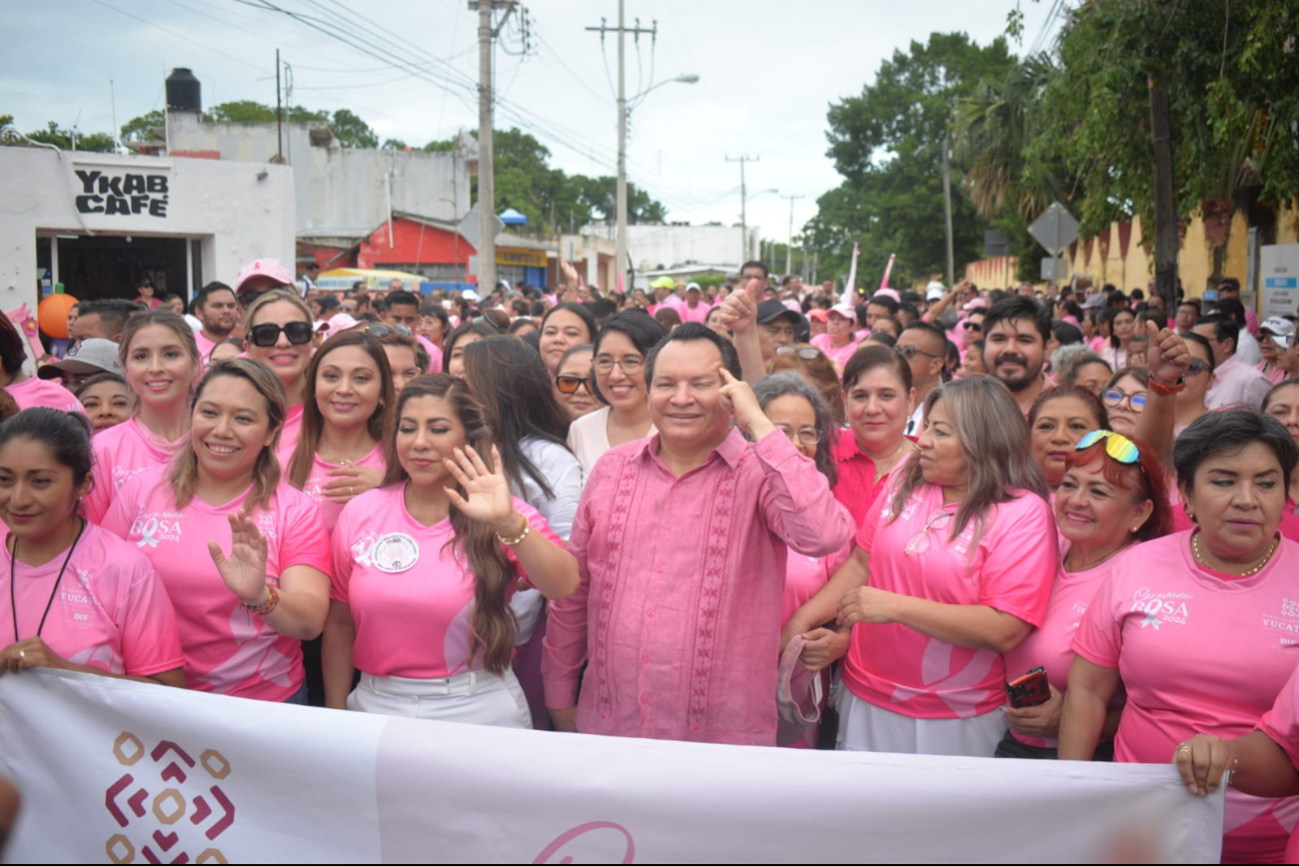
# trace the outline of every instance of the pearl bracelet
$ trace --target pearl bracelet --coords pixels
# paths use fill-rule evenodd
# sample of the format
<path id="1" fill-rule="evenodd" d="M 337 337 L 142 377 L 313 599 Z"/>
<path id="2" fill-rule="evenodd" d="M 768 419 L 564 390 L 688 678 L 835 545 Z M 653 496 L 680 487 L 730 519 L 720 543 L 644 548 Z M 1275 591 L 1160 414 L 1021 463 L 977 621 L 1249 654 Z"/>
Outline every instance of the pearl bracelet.
<path id="1" fill-rule="evenodd" d="M 522 525 L 517 535 L 511 538 L 507 538 L 497 533 L 498 540 L 503 544 L 513 547 L 520 543 L 527 537 L 531 530 L 530 523 L 525 516 L 522 519 Z"/>

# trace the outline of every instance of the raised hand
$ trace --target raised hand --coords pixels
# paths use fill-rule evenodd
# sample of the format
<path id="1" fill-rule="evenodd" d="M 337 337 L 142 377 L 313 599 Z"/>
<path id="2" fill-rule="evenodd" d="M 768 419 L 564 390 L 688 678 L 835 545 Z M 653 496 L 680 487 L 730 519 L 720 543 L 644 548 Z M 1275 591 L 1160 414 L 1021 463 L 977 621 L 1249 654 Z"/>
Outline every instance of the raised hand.
<path id="1" fill-rule="evenodd" d="M 246 604 L 256 605 L 265 601 L 267 578 L 268 543 L 246 510 L 242 510 L 228 517 L 232 532 L 232 542 L 230 556 L 226 556 L 217 542 L 208 541 L 208 549 L 213 561 L 227 587 Z"/>
<path id="2" fill-rule="evenodd" d="M 731 293 L 723 303 L 720 319 L 724 327 L 737 334 L 747 331 L 756 324 L 757 308 L 763 298 L 764 287 L 760 280 L 751 279 L 742 289 Z"/>
<path id="3" fill-rule="evenodd" d="M 755 441 L 759 441 L 774 429 L 774 425 L 765 415 L 750 385 L 746 382 L 738 380 L 725 368 L 719 368 L 719 374 L 722 384 L 720 394 L 722 407 L 732 415 L 741 431 L 747 434 Z"/>
<path id="4" fill-rule="evenodd" d="M 466 492 L 463 496 L 453 488 L 445 488 L 453 505 L 469 518 L 490 523 L 500 529 L 505 529 L 500 534 L 514 534 L 519 528 L 517 519 L 511 520 L 514 513 L 512 496 L 503 469 L 498 449 L 493 444 L 491 454 L 495 469 L 490 471 L 475 449 L 470 446 L 455 449 L 454 456 L 446 465 L 456 481 Z"/>
<path id="5" fill-rule="evenodd" d="M 578 273 L 571 263 L 561 257 L 558 261 L 561 279 L 564 285 L 575 290 L 580 289 Z"/>
<path id="6" fill-rule="evenodd" d="M 1159 382 L 1170 386 L 1178 382 L 1190 367 L 1191 356 L 1184 341 L 1173 330 L 1166 328 L 1161 330 L 1153 321 L 1146 323 L 1146 333 L 1148 337 L 1147 365 L 1150 375 Z"/>

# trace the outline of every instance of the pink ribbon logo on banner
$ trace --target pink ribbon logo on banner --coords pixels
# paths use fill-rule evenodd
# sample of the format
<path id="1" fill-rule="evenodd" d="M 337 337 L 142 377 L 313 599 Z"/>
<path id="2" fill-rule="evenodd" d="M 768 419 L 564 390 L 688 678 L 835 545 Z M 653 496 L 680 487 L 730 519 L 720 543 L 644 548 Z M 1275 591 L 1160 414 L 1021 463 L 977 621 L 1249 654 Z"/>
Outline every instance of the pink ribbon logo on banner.
<path id="1" fill-rule="evenodd" d="M 631 834 L 622 826 L 613 822 L 597 821 L 580 825 L 561 834 L 542 851 L 532 863 L 543 864 L 554 862 L 565 864 L 575 863 L 573 855 L 566 855 L 557 860 L 551 860 L 567 845 L 580 837 L 596 831 L 608 829 L 619 831 L 625 839 L 625 852 L 621 863 L 626 864 L 634 863 L 635 846 Z M 607 836 L 612 834 L 602 834 Z"/>

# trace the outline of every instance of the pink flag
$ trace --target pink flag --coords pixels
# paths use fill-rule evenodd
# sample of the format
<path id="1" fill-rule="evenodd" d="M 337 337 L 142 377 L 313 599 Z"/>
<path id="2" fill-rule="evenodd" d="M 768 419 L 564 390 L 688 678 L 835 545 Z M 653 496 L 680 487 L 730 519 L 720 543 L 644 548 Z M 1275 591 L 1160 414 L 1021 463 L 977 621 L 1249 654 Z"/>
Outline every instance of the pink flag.
<path id="1" fill-rule="evenodd" d="M 880 289 L 884 289 L 888 288 L 888 285 L 892 267 L 895 259 L 895 254 L 891 254 L 887 263 L 883 278 L 881 282 Z"/>
<path id="2" fill-rule="evenodd" d="M 856 307 L 856 286 L 855 284 L 857 271 L 859 252 L 859 247 L 857 243 L 854 244 L 851 267 L 841 298 L 841 303 L 846 304 L 851 307 Z"/>

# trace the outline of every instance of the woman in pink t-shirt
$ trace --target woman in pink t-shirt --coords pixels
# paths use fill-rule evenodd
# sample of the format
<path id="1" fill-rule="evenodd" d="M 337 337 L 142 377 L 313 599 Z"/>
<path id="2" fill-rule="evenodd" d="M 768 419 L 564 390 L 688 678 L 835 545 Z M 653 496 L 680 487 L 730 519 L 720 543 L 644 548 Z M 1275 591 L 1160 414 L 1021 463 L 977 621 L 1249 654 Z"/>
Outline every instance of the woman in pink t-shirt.
<path id="1" fill-rule="evenodd" d="M 1062 541 L 1062 567 L 1055 579 L 1047 612 L 1041 626 L 1004 658 L 1009 680 L 1041 667 L 1046 669 L 1051 699 L 1035 706 L 1005 709 L 1009 731 L 998 746 L 996 757 L 1055 758 L 1063 698 L 1074 653 L 1070 645 L 1080 620 L 1098 589 L 1108 581 L 1115 563 L 1136 544 L 1166 535 L 1172 530 L 1172 514 L 1167 500 L 1165 475 L 1149 446 L 1100 429 L 1083 438 L 1067 461 L 1066 470 L 1054 497 L 1056 521 Z M 1121 706 L 1110 706 L 1097 759 L 1111 760 Z"/>
<path id="2" fill-rule="evenodd" d="M 123 487 L 102 524 L 149 556 L 177 608 L 188 687 L 199 690 L 271 701 L 306 702 L 301 643 L 320 635 L 327 611 L 330 564 L 328 536 L 316 505 L 305 494 L 282 481 L 274 449 L 285 411 L 283 388 L 270 370 L 246 358 L 215 364 L 198 385 L 189 441 L 169 464 L 136 476 Z"/>
<path id="3" fill-rule="evenodd" d="M 799 452 L 814 461 L 832 488 L 837 478 L 837 469 L 833 455 L 823 444 L 837 432 L 832 413 L 816 389 L 795 371 L 767 376 L 754 387 L 754 395 L 766 415 L 794 444 Z M 819 628 L 816 622 L 807 630 L 793 616 L 822 589 L 851 553 L 851 544 L 840 553 L 814 558 L 788 549 L 781 622 L 789 633 L 782 636 L 782 647 L 796 635 L 801 635 L 808 658 L 814 658 L 839 636 L 833 629 Z M 819 734 L 819 723 L 802 724 L 782 712 L 777 734 L 777 745 L 814 749 Z M 821 670 L 804 675 L 796 668 L 797 677 L 791 681 L 792 698 L 806 710 L 811 709 L 809 697 L 813 677 L 822 679 L 822 695 L 829 692 L 824 687 L 828 672 Z M 823 709 L 824 699 L 815 709 Z"/>
<path id="4" fill-rule="evenodd" d="M 84 513 L 93 522 L 101 522 L 121 487 L 135 475 L 168 462 L 181 444 L 187 440 L 190 422 L 190 395 L 203 368 L 192 329 L 169 308 L 131 315 L 125 326 L 119 348 L 119 357 L 129 386 L 136 396 L 137 412 L 128 421 L 101 432 L 93 439 L 96 485 L 87 496 Z"/>
<path id="5" fill-rule="evenodd" d="M 1294 601 L 1299 562 L 1299 546 L 1278 534 L 1288 480 L 1299 461 L 1299 448 L 1276 420 L 1246 409 L 1211 412 L 1194 421 L 1177 441 L 1174 457 L 1181 493 L 1197 527 L 1140 545 L 1114 564 L 1110 581 L 1102 586 L 1082 620 L 1072 644 L 1076 656 L 1069 674 L 1059 738 L 1060 759 L 1090 759 L 1101 735 L 1109 703 L 1121 684 L 1127 699 L 1115 739 L 1115 759 L 1122 762 L 1163 763 L 1197 732 L 1230 739 L 1253 731 L 1295 669 L 1299 654 L 1293 649 L 1299 629 L 1299 612 Z M 1227 792 L 1223 862 L 1280 862 L 1290 831 L 1299 819 L 1299 798 L 1268 799 Z"/>
<path id="6" fill-rule="evenodd" d="M 68 389 L 52 381 L 29 376 L 22 370 L 26 359 L 27 343 L 7 316 L 0 315 L 0 388 L 7 392 L 21 410 L 41 406 L 64 411 L 85 411 L 76 398 Z"/>
<path id="7" fill-rule="evenodd" d="M 837 615 L 839 626 L 852 628 L 838 705 L 840 749 L 990 757 L 1003 734 L 1004 654 L 1013 649 L 1042 621 L 1059 559 L 1055 527 L 1040 469 L 1032 461 L 1027 429 L 1012 396 L 997 379 L 978 377 L 945 384 L 928 395 L 919 452 L 894 473 L 858 534 L 855 552 L 824 589 L 798 613 L 807 622 L 822 623 Z"/>
<path id="8" fill-rule="evenodd" d="M 1299 445 L 1299 380 L 1289 380 L 1274 387 L 1265 398 L 1262 409 L 1263 413 L 1275 418 L 1282 423 L 1294 441 Z M 1290 540 L 1299 541 L 1299 478 L 1299 474 L 1291 477 L 1288 498 L 1280 526 L 1281 533 Z"/>
<path id="9" fill-rule="evenodd" d="M 0 426 L 0 514 L 9 530 L 0 558 L 0 600 L 0 628 L 13 627 L 12 640 L 0 638 L 0 673 L 46 667 L 183 686 L 183 659 L 173 607 L 148 560 L 128 544 L 88 522 L 79 514 L 79 503 L 92 484 L 91 429 L 86 417 L 41 407 L 22 411 Z"/>
<path id="10" fill-rule="evenodd" d="M 384 477 L 384 443 L 390 439 L 391 421 L 390 407 L 395 403 L 391 373 L 385 352 L 373 336 L 358 330 L 343 332 L 326 340 L 309 364 L 304 377 L 307 383 L 300 439 L 284 469 L 287 481 L 318 504 L 327 529 L 332 529 L 346 502 L 379 485 Z"/>
<path id="11" fill-rule="evenodd" d="M 258 297 L 245 312 L 244 347 L 248 357 L 269 369 L 281 382 L 286 398 L 286 412 L 276 455 L 282 467 L 287 467 L 300 435 L 307 381 L 304 373 L 312 357 L 313 320 L 309 306 L 296 293 L 280 290 L 272 290 Z"/>
<path id="12" fill-rule="evenodd" d="M 397 427 L 385 486 L 362 495 L 345 507 L 333 534 L 334 581 L 324 640 L 325 681 L 328 707 L 508 727 L 532 727 L 527 703 L 510 666 L 516 640 L 515 622 L 507 604 L 522 578 L 550 598 L 565 598 L 578 588 L 578 566 L 533 508 L 513 496 L 482 412 L 462 381 L 439 374 L 416 379 L 404 389 L 395 409 Z M 352 691 L 353 666 L 362 672 L 360 685 Z"/>
<path id="13" fill-rule="evenodd" d="M 1108 429 L 1108 416 L 1104 406 L 1094 394 L 1075 385 L 1059 385 L 1042 392 L 1034 401 L 1027 414 L 1034 459 L 1043 472 L 1048 488 L 1053 492 L 1060 486 L 1076 444 L 1088 433 L 1094 430 Z"/>

